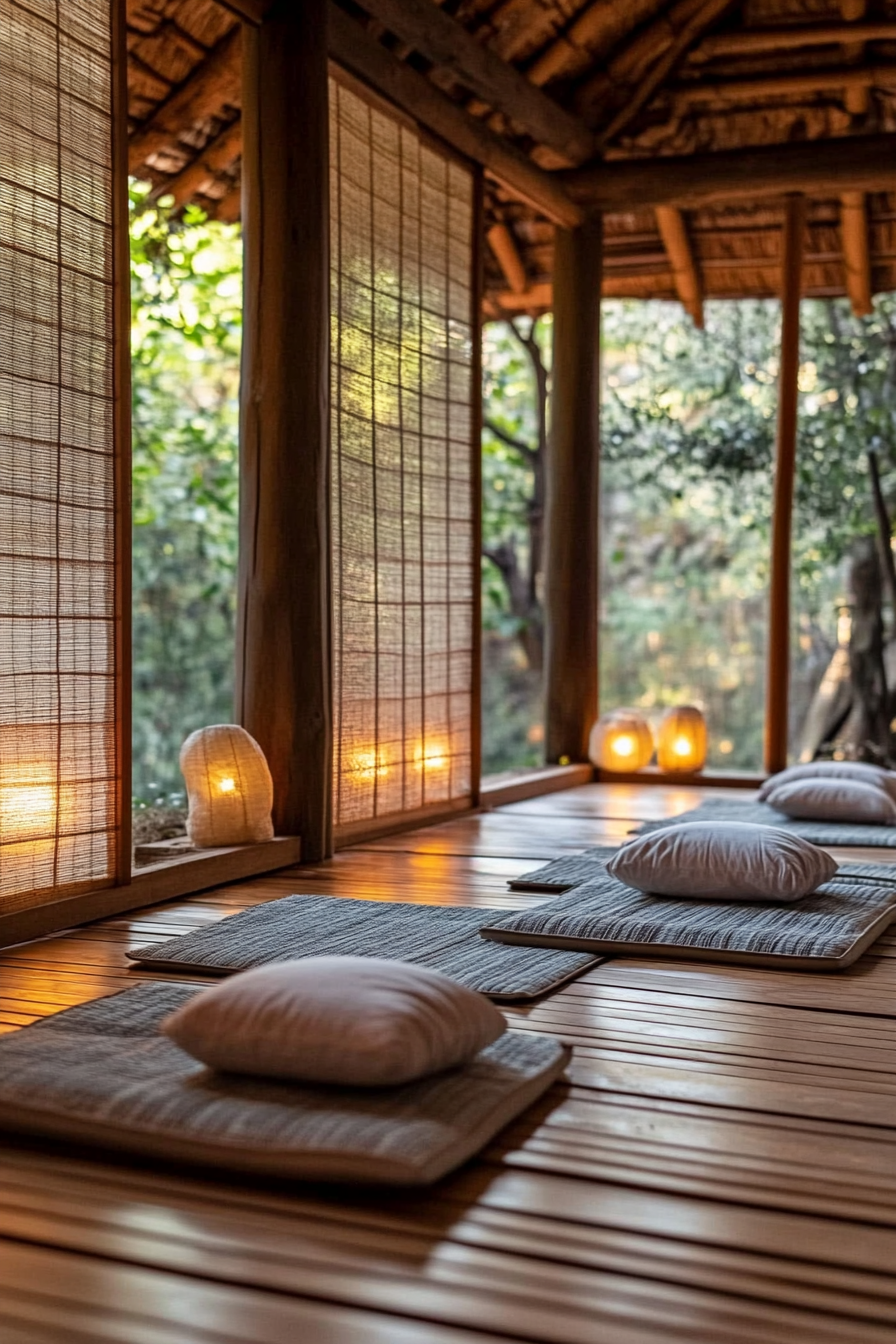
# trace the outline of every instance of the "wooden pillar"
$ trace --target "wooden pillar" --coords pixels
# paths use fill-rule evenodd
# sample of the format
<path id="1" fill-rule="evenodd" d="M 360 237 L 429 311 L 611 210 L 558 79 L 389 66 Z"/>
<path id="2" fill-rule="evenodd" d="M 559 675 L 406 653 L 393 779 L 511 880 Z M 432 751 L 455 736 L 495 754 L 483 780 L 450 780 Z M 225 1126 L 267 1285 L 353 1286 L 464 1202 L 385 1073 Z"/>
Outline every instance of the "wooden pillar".
<path id="1" fill-rule="evenodd" d="M 315 861 L 332 853 L 332 781 L 331 562 L 328 397 L 329 321 L 327 0 L 277 1 L 259 27 L 244 28 L 243 147 L 244 329 L 241 400 L 239 627 L 237 645 L 237 714 L 265 751 L 274 779 L 274 820 L 277 833 L 301 835 L 303 860 Z"/>
<path id="2" fill-rule="evenodd" d="M 704 329 L 703 297 L 703 286 L 694 253 L 692 249 L 682 211 L 670 205 L 661 205 L 656 207 L 655 213 L 660 234 L 672 269 L 674 282 L 680 301 L 698 329 Z"/>
<path id="3" fill-rule="evenodd" d="M 602 272 L 602 216 L 593 214 L 579 228 L 556 232 L 554 267 L 554 308 L 551 425 L 546 484 L 545 602 L 546 635 L 546 761 L 586 761 L 589 732 L 597 714 L 598 522 L 600 307 Z"/>
<path id="4" fill-rule="evenodd" d="M 873 311 L 871 262 L 868 218 L 865 193 L 858 191 L 841 193 L 841 234 L 846 287 L 854 316 L 868 315 Z"/>
<path id="5" fill-rule="evenodd" d="M 806 208 L 804 196 L 794 195 L 787 199 L 782 244 L 782 323 L 779 368 L 777 436 L 773 505 L 765 728 L 765 768 L 770 774 L 784 769 L 787 763 L 790 613 L 790 558 L 798 415 L 798 380 L 800 356 L 800 303 Z"/>
<path id="6" fill-rule="evenodd" d="M 131 434 L 132 397 L 131 392 L 131 322 L 128 168 L 127 20 L 125 0 L 115 0 L 112 9 L 112 149 L 113 309 L 114 373 L 113 396 L 115 471 L 115 532 L 114 547 L 116 580 L 115 665 L 117 816 L 117 844 L 113 858 L 115 886 L 129 886 L 132 876 L 132 482 L 133 474 Z"/>

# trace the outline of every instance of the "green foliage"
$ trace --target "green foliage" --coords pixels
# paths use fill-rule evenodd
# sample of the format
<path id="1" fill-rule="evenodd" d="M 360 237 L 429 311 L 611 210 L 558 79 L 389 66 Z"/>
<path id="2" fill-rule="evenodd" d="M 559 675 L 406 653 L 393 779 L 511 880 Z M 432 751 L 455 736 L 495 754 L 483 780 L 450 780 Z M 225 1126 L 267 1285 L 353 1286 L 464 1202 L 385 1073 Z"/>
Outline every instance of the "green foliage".
<path id="1" fill-rule="evenodd" d="M 698 332 L 675 304 L 606 301 L 603 306 L 601 707 L 635 703 L 655 717 L 668 705 L 696 699 L 708 710 L 713 764 L 750 768 L 761 763 L 767 591 L 778 369 L 779 306 L 773 302 L 708 303 L 706 331 Z M 803 302 L 797 493 L 793 526 L 794 632 L 792 679 L 793 745 L 813 692 L 836 644 L 838 606 L 843 602 L 844 568 L 857 537 L 874 531 L 866 450 L 879 451 L 885 496 L 896 506 L 896 296 L 881 296 L 871 317 L 855 320 L 844 300 Z M 528 485 L 525 465 L 484 433 L 484 477 L 516 475 L 502 486 L 503 513 L 486 502 L 486 545 L 523 523 Z M 505 328 L 492 328 L 485 346 L 486 406 L 508 393 L 507 424 L 526 433 L 533 392 L 514 382 L 513 343 Z M 524 720 L 517 723 L 516 754 L 502 725 L 491 769 L 521 764 L 531 751 Z M 485 581 L 483 606 L 495 631 L 500 631 L 500 604 Z M 485 699 L 499 707 L 505 702 L 499 690 L 486 689 Z M 493 655 L 486 676 L 507 676 Z"/>
<path id="2" fill-rule="evenodd" d="M 532 363 L 505 323 L 490 323 L 483 328 L 483 395 L 484 421 L 496 424 L 510 437 L 533 449 L 537 445 L 536 392 Z M 512 541 L 523 564 L 528 558 L 527 508 L 534 489 L 534 474 L 530 458 L 494 433 L 486 422 L 483 429 L 482 487 L 483 531 L 486 549 L 505 541 Z M 518 623 L 511 612 L 506 588 L 493 562 L 483 559 L 483 622 L 485 631 L 508 637 L 517 633 Z M 551 324 L 550 315 L 535 324 L 534 331 L 544 358 L 549 367 Z"/>
<path id="3" fill-rule="evenodd" d="M 165 208 L 148 203 L 145 185 L 132 188 L 133 419 L 134 795 L 143 804 L 178 796 L 183 786 L 178 765 L 179 744 L 193 728 L 232 719 L 238 481 L 238 398 L 241 321 L 241 248 L 239 228 L 208 222 L 202 213 L 189 207 L 182 220 L 172 220 Z"/>

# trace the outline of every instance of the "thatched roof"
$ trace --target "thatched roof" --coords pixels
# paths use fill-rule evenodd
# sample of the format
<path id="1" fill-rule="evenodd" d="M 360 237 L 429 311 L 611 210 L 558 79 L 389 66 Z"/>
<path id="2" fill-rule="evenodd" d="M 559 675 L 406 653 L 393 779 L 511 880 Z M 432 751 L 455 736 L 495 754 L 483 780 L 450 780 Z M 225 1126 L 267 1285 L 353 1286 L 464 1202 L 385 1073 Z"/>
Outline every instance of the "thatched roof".
<path id="1" fill-rule="evenodd" d="M 342 47 L 377 44 L 377 59 L 404 66 L 403 78 L 422 78 L 460 113 L 466 126 L 525 166 L 537 165 L 550 186 L 587 202 L 586 164 L 611 167 L 623 160 L 684 159 L 756 147 L 830 145 L 856 136 L 855 149 L 874 150 L 870 135 L 896 135 L 896 0 L 505 0 L 362 0 L 344 0 L 339 17 Z M 183 203 L 194 199 L 220 218 L 235 219 L 239 211 L 240 24 L 217 0 L 128 0 L 132 170 Z M 626 207 L 625 193 L 606 212 L 606 295 L 681 298 L 697 313 L 701 298 L 778 294 L 784 177 L 751 193 L 747 177 L 733 199 Z M 817 172 L 811 184 L 803 292 L 818 296 L 850 294 L 858 311 L 869 291 L 896 289 L 896 153 L 882 154 L 880 182 L 871 170 L 857 185 L 836 172 L 827 184 Z M 487 298 L 491 311 L 536 310 L 550 305 L 553 225 L 527 191 L 511 188 L 498 168 L 488 179 L 487 216 L 492 245 L 486 256 Z"/>

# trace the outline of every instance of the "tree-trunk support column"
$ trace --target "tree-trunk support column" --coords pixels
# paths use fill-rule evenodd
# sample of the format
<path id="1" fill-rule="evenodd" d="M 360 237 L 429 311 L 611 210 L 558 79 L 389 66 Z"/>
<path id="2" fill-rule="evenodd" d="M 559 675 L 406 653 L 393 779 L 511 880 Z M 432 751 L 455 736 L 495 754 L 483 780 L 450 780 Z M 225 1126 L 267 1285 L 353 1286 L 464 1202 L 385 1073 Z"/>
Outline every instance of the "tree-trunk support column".
<path id="1" fill-rule="evenodd" d="M 806 206 L 804 196 L 794 195 L 787 199 L 782 245 L 782 325 L 779 370 L 777 438 L 772 525 L 771 575 L 770 579 L 765 731 L 765 768 L 770 774 L 784 769 L 787 763 L 790 618 L 790 560 L 798 412 L 798 380 L 800 356 L 800 301 Z"/>
<path id="2" fill-rule="evenodd" d="M 579 229 L 556 231 L 554 266 L 554 311 L 551 424 L 546 487 L 545 596 L 546 644 L 546 761 L 586 761 L 589 732 L 597 713 L 598 523 L 600 307 L 602 271 L 602 218 L 593 214 Z"/>
<path id="3" fill-rule="evenodd" d="M 266 753 L 274 781 L 274 820 L 277 833 L 301 835 L 304 860 L 315 861 L 332 853 L 331 773 L 332 767 L 331 601 L 328 388 L 329 310 L 327 0 L 278 1 L 258 28 L 244 28 L 243 154 L 244 322 L 241 405 L 239 626 L 237 644 L 237 715 Z"/>

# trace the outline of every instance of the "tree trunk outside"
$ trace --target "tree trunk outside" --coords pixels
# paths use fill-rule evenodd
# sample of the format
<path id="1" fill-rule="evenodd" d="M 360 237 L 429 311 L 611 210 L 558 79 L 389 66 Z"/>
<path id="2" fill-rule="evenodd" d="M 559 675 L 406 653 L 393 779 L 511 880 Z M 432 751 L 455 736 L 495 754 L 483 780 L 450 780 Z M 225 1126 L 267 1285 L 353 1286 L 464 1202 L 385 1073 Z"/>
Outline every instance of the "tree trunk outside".
<path id="1" fill-rule="evenodd" d="M 857 545 L 850 576 L 853 604 L 849 652 L 850 676 L 854 693 L 852 735 L 859 757 L 876 761 L 889 760 L 891 752 L 887 686 L 883 655 L 884 643 L 882 615 L 882 581 L 877 549 L 872 538 L 863 538 Z"/>

